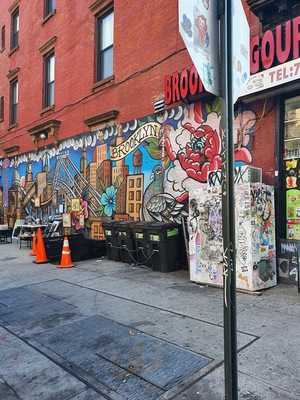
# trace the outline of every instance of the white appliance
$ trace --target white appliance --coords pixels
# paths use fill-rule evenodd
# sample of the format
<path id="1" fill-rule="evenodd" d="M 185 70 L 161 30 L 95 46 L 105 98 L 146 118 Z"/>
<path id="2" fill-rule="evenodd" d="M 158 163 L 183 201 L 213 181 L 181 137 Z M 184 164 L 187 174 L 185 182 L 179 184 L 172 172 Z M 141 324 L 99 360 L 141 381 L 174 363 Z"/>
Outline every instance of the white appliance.
<path id="1" fill-rule="evenodd" d="M 274 203 L 274 188 L 265 184 L 249 182 L 235 185 L 236 219 L 236 243 L 237 255 L 236 276 L 237 288 L 252 291 L 256 291 L 277 285 L 276 269 L 275 226 Z M 222 203 L 220 186 L 208 187 L 190 192 L 189 211 L 189 227 L 190 279 L 195 282 L 220 286 L 223 286 L 223 261 L 222 220 Z"/>

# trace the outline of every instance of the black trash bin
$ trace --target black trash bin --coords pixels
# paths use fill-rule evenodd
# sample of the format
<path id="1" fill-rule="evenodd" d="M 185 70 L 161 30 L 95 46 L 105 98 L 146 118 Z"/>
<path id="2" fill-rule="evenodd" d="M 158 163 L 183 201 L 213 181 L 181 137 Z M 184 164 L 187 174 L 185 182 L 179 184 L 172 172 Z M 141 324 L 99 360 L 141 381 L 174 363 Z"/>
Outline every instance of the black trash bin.
<path id="1" fill-rule="evenodd" d="M 106 253 L 105 245 L 105 241 L 95 240 L 85 237 L 83 233 L 75 233 L 67 236 L 68 238 L 71 254 L 72 261 L 76 262 L 104 256 Z M 64 238 L 64 236 L 55 237 L 45 238 L 45 246 L 47 257 L 51 262 L 59 262 L 61 257 Z"/>
<path id="2" fill-rule="evenodd" d="M 86 244 L 86 239 L 82 233 L 74 233 L 76 234 L 67 235 L 68 240 L 71 254 L 72 261 L 76 262 L 90 258 L 89 250 Z M 46 238 L 45 241 L 45 246 L 47 257 L 51 262 L 59 262 L 61 258 L 64 238 L 66 236 L 58 236 L 60 237 Z"/>
<path id="3" fill-rule="evenodd" d="M 56 262 L 60 260 L 62 252 L 63 243 L 64 237 L 62 236 L 58 236 L 60 237 L 55 237 L 45 238 L 44 242 L 45 244 L 45 248 L 48 260 L 51 262 Z"/>
<path id="4" fill-rule="evenodd" d="M 147 257 L 146 265 L 155 271 L 165 272 L 169 272 L 177 270 L 181 268 L 181 253 L 180 248 L 185 245 L 183 239 L 180 233 L 180 225 L 173 223 L 162 223 L 158 222 L 145 225 L 146 253 Z"/>
<path id="5" fill-rule="evenodd" d="M 115 227 L 117 239 L 117 244 L 119 248 L 120 252 L 120 261 L 131 264 L 136 262 L 136 258 L 135 252 L 136 254 L 134 238 L 132 228 L 132 222 L 126 221 L 120 221 L 115 224 Z"/>
<path id="6" fill-rule="evenodd" d="M 120 252 L 116 227 L 119 222 L 115 221 L 111 220 L 113 221 L 104 222 L 103 225 L 106 242 L 106 250 L 107 258 L 110 260 L 116 261 L 120 261 Z"/>
<path id="7" fill-rule="evenodd" d="M 106 244 L 105 240 L 87 239 L 87 243 L 89 251 L 89 258 L 98 258 L 106 256 Z"/>
<path id="8" fill-rule="evenodd" d="M 90 255 L 89 248 L 87 243 L 87 239 L 85 237 L 83 233 L 74 233 L 68 236 L 68 237 L 70 249 L 71 253 L 72 261 L 77 262 L 82 260 L 86 260 L 90 258 L 91 258 Z"/>
<path id="9" fill-rule="evenodd" d="M 149 245 L 147 242 L 147 236 L 145 227 L 150 224 L 152 223 L 148 222 L 142 221 L 140 222 L 135 222 L 132 226 L 132 230 L 135 243 L 136 255 L 136 260 L 138 264 L 142 264 L 146 265 L 147 262 L 149 257 Z"/>

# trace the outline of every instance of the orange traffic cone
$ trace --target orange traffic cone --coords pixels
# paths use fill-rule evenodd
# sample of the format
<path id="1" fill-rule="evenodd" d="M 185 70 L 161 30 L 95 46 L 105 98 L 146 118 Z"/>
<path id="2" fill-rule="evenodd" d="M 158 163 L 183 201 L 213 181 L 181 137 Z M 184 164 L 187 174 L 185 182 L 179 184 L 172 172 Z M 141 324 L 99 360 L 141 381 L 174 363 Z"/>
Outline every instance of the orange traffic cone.
<path id="1" fill-rule="evenodd" d="M 30 254 L 32 256 L 36 256 L 36 234 L 34 230 L 32 240 L 32 250 Z"/>
<path id="2" fill-rule="evenodd" d="M 36 259 L 34 262 L 38 264 L 40 264 L 47 263 L 48 261 L 45 248 L 42 231 L 41 228 L 38 228 L 37 232 L 36 243 Z"/>
<path id="3" fill-rule="evenodd" d="M 58 268 L 70 268 L 74 267 L 74 265 L 71 258 L 71 253 L 69 245 L 69 242 L 67 237 L 64 238 L 62 253 L 60 264 L 59 263 Z"/>

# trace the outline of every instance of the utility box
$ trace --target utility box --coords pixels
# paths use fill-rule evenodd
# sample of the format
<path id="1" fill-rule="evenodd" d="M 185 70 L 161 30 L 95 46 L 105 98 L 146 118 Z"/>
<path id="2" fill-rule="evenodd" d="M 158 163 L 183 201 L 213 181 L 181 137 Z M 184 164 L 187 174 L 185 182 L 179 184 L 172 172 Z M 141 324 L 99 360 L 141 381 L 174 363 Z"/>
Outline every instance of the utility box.
<path id="1" fill-rule="evenodd" d="M 276 269 L 275 225 L 274 192 L 273 187 L 258 183 L 244 183 L 235 185 L 236 271 L 236 288 L 251 291 L 255 291 L 275 286 L 277 282 Z M 203 187 L 190 193 L 189 208 L 189 237 L 190 279 L 195 282 L 219 286 L 223 286 L 223 274 L 224 270 L 223 261 L 222 212 L 222 200 L 220 187 L 207 188 Z"/>

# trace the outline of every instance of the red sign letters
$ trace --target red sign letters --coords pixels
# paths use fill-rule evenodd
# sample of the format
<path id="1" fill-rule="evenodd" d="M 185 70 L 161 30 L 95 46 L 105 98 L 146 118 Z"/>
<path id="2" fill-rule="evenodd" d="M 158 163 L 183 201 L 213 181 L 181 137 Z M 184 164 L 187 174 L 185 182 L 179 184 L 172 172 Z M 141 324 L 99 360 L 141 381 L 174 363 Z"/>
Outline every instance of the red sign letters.
<path id="1" fill-rule="evenodd" d="M 287 21 L 283 24 L 277 25 L 274 31 L 270 30 L 265 31 L 262 37 L 258 36 L 258 35 L 251 38 L 251 74 L 255 74 L 261 70 L 265 70 L 270 68 L 277 64 L 282 64 L 293 59 L 299 58 L 300 54 L 299 43 L 300 45 L 300 15 L 292 20 Z"/>
<path id="2" fill-rule="evenodd" d="M 193 65 L 191 68 L 187 68 L 183 69 L 180 73 L 176 72 L 171 75 L 165 76 L 164 87 L 165 104 L 168 105 L 175 103 L 178 101 L 187 99 L 190 96 L 194 96 L 206 93 L 203 84 L 195 67 Z"/>

